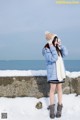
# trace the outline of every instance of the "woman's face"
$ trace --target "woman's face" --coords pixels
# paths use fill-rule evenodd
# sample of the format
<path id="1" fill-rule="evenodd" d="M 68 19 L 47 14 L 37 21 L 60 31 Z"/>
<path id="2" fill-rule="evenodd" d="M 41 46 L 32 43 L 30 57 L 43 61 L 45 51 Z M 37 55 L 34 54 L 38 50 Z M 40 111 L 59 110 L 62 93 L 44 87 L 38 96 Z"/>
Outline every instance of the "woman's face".
<path id="1" fill-rule="evenodd" d="M 55 46 L 58 45 L 58 39 L 56 39 L 54 43 Z"/>

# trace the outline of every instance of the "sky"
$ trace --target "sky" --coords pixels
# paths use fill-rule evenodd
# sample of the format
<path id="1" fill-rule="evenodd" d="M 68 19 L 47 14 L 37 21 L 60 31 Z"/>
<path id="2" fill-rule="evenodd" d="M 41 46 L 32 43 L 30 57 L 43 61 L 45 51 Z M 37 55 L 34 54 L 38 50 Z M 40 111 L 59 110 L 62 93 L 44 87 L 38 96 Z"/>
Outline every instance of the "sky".
<path id="1" fill-rule="evenodd" d="M 0 0 L 0 60 L 44 60 L 44 58 L 42 55 L 42 49 L 46 43 L 45 36 L 45 31 L 49 31 L 58 35 L 58 37 L 62 40 L 62 44 L 65 45 L 68 50 L 68 56 L 64 59 L 70 60 L 74 60 L 72 59 L 79 60 L 80 60 L 80 5 L 61 5 L 54 3 L 57 1 L 55 0 Z"/>

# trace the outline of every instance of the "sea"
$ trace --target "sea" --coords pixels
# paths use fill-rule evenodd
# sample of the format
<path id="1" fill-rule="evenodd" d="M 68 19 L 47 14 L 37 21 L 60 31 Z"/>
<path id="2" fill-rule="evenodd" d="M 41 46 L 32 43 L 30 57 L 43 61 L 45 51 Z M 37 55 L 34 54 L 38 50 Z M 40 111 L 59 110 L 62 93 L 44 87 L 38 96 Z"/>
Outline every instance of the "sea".
<path id="1" fill-rule="evenodd" d="M 0 60 L 0 70 L 46 70 L 46 64 L 45 60 Z M 78 72 L 76 71 L 80 71 L 80 60 L 64 60 L 64 64 L 65 64 L 66 71 L 74 72 L 74 71 Z"/>

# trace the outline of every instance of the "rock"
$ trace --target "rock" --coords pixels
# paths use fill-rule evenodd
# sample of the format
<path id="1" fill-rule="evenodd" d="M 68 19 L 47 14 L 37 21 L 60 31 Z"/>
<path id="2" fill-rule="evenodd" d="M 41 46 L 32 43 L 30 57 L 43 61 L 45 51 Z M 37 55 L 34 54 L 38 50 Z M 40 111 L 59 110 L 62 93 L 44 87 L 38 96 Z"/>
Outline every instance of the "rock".
<path id="1" fill-rule="evenodd" d="M 38 102 L 35 107 L 38 109 L 42 109 L 42 102 Z"/>
<path id="2" fill-rule="evenodd" d="M 71 78 L 70 78 L 66 76 L 65 83 L 62 84 L 63 92 L 65 94 L 70 94 L 71 93 L 70 90 L 70 84 Z"/>
<path id="3" fill-rule="evenodd" d="M 34 97 L 38 98 L 45 97 L 49 97 L 49 91 L 50 87 L 48 83 L 47 82 L 47 77 L 45 76 L 31 76 L 17 77 L 13 76 L 15 77 L 0 77 L 0 97 L 12 97 L 10 98 L 17 97 Z M 75 78 L 71 78 L 67 77 L 66 76 L 65 83 L 62 84 L 63 90 L 63 94 L 67 94 L 76 93 L 78 96 L 80 93 L 80 77 Z"/>
<path id="4" fill-rule="evenodd" d="M 73 78 L 71 82 L 71 86 L 74 91 L 72 91 L 78 95 L 80 95 L 80 77 L 76 77 L 78 78 Z"/>

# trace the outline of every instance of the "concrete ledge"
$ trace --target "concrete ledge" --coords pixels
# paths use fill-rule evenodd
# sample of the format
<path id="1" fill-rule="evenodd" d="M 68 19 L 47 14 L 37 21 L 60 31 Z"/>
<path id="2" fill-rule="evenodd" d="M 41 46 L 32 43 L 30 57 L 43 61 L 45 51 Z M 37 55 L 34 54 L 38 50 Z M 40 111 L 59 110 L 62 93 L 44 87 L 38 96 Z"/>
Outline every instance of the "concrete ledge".
<path id="1" fill-rule="evenodd" d="M 24 77 L 0 77 L 0 97 L 26 97 L 24 96 L 29 97 L 37 97 L 35 98 L 45 97 L 49 96 L 49 84 L 47 82 L 47 77 L 45 76 L 37 76 L 31 77 L 33 76 L 27 77 L 28 76 Z M 80 77 L 76 78 L 72 78 L 66 77 L 65 83 L 63 83 L 63 92 L 64 94 L 68 94 L 73 93 L 80 94 Z"/>

